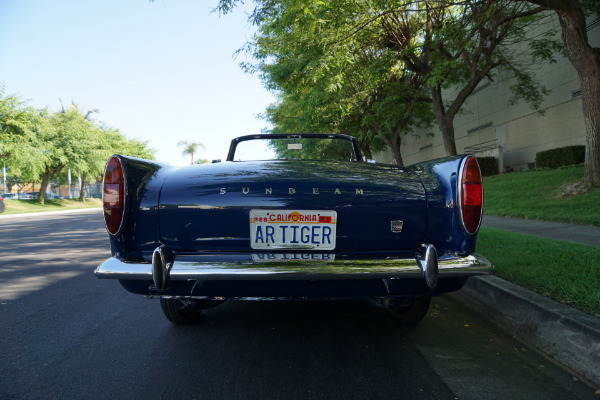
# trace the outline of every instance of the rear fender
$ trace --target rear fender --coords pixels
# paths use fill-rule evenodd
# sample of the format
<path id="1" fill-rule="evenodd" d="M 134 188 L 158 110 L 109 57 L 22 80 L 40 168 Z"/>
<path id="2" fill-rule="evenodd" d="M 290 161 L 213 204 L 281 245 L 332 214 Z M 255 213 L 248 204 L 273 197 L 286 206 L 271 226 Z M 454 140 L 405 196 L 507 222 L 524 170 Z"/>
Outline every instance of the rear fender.
<path id="1" fill-rule="evenodd" d="M 434 245 L 440 256 L 446 254 L 463 256 L 475 252 L 476 235 L 467 235 L 462 226 L 457 197 L 457 184 L 460 166 L 466 155 L 460 155 L 433 160 L 412 165 L 407 168 L 420 178 L 425 188 L 427 199 L 427 230 L 425 242 Z"/>
<path id="2" fill-rule="evenodd" d="M 160 191 L 169 170 L 173 168 L 153 161 L 119 155 L 117 155 L 122 165 L 126 179 L 126 192 L 125 211 L 123 227 L 117 235 L 110 235 L 111 250 L 112 254 L 130 260 L 144 260 L 144 255 L 151 257 L 152 252 L 160 243 L 158 216 L 158 203 Z"/>

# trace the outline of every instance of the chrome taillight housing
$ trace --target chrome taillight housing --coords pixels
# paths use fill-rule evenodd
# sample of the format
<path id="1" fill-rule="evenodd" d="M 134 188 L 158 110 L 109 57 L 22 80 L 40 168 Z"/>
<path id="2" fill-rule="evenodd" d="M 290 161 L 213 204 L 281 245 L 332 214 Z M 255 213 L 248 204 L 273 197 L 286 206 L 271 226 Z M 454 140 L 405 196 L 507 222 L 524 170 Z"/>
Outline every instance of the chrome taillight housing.
<path id="1" fill-rule="evenodd" d="M 483 190 L 481 169 L 475 157 L 469 156 L 462 161 L 459 172 L 458 187 L 457 186 L 460 218 L 464 231 L 468 234 L 472 235 L 477 233 L 481 223 L 483 206 Z"/>
<path id="2" fill-rule="evenodd" d="M 126 198 L 125 195 L 125 184 L 126 180 L 123 166 L 120 159 L 116 156 L 112 156 L 108 161 L 105 170 L 103 182 L 103 197 L 102 195 L 104 216 L 106 227 L 110 234 L 115 235 L 119 233 L 123 225 Z"/>

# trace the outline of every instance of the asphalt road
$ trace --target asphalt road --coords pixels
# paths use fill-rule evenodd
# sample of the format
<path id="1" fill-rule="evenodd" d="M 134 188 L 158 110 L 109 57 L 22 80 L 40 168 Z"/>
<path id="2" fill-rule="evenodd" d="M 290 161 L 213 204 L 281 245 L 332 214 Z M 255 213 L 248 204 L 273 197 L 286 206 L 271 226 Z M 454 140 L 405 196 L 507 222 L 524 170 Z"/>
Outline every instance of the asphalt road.
<path id="1" fill-rule="evenodd" d="M 127 293 L 116 281 L 96 279 L 93 274 L 94 267 L 109 255 L 109 246 L 100 211 L 63 215 L 26 216 L 0 220 L 0 399 L 386 399 L 541 399 L 598 398 L 591 388 L 537 353 L 446 298 L 435 299 L 428 317 L 416 328 L 401 328 L 386 312 L 361 301 L 327 302 L 229 302 L 205 312 L 202 323 L 185 327 L 173 326 L 163 316 L 158 302 Z"/>

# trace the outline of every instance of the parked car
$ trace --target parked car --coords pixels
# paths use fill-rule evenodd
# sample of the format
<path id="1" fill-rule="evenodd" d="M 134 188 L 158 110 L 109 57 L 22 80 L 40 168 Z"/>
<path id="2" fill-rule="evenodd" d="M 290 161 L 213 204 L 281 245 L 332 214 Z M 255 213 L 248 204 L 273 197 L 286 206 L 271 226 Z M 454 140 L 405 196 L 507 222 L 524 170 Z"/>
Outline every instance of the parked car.
<path id="1" fill-rule="evenodd" d="M 28 194 L 24 193 L 4 193 L 0 195 L 1 196 L 5 199 L 13 200 L 17 200 L 32 199 L 32 196 Z"/>
<path id="2" fill-rule="evenodd" d="M 47 199 L 55 199 L 60 198 L 58 195 L 50 191 L 46 191 L 44 195 L 44 198 Z M 34 191 L 32 192 L 28 192 L 27 195 L 31 197 L 29 198 L 36 199 L 37 199 L 39 195 L 39 191 Z"/>
<path id="3" fill-rule="evenodd" d="M 355 138 L 343 135 L 316 134 L 243 136 L 233 140 L 226 162 L 179 167 L 118 155 L 111 157 L 106 166 L 103 184 L 104 216 L 113 255 L 94 271 L 98 278 L 118 279 L 127 291 L 160 300 L 165 317 L 175 323 L 196 322 L 202 309 L 222 300 L 354 299 L 370 299 L 376 306 L 388 308 L 400 322 L 417 323 L 426 315 L 431 297 L 461 289 L 470 275 L 491 274 L 494 269 L 485 258 L 473 253 L 482 214 L 483 198 L 481 174 L 477 159 L 467 155 L 443 158 L 406 167 L 365 163 Z"/>

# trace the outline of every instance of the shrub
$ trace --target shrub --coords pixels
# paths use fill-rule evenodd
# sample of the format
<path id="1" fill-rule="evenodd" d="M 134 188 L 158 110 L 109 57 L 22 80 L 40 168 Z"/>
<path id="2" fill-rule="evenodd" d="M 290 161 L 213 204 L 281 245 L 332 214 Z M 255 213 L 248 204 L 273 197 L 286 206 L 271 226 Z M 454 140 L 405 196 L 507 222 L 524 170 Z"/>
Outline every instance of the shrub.
<path id="1" fill-rule="evenodd" d="M 477 157 L 483 176 L 490 176 L 499 174 L 498 165 L 498 159 L 494 157 Z"/>
<path id="2" fill-rule="evenodd" d="M 557 148 L 536 153 L 536 168 L 547 168 L 554 169 L 563 166 L 579 164 L 584 163 L 585 159 L 585 146 L 566 146 L 568 147 Z"/>

